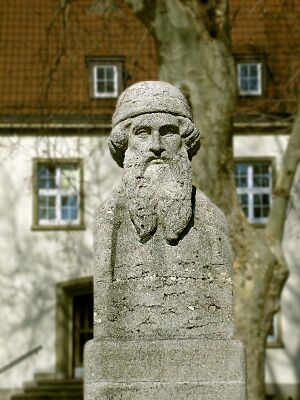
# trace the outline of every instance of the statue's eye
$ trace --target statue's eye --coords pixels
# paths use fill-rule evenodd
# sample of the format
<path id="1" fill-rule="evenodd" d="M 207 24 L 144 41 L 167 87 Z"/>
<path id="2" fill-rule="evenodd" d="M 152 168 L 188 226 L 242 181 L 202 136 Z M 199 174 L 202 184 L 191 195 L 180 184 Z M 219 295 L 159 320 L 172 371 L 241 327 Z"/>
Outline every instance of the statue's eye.
<path id="1" fill-rule="evenodd" d="M 179 134 L 179 128 L 175 125 L 165 125 L 160 128 L 160 134 L 161 136 L 170 135 L 174 135 Z"/>
<path id="2" fill-rule="evenodd" d="M 134 134 L 135 132 L 135 135 L 141 136 L 146 135 L 144 136 L 151 134 L 151 129 L 148 127 L 141 127 L 136 129 L 135 128 Z"/>

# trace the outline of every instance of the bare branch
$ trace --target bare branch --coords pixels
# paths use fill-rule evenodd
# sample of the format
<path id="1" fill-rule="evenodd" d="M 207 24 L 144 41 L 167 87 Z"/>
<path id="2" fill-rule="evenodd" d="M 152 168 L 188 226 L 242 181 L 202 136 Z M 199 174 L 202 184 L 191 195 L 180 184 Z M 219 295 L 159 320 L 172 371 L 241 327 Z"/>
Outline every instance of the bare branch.
<path id="1" fill-rule="evenodd" d="M 293 126 L 287 149 L 284 156 L 282 164 L 275 186 L 273 193 L 273 203 L 265 233 L 269 239 L 281 241 L 282 239 L 287 207 L 290 193 L 297 167 L 300 160 L 300 99 L 298 109 Z"/>

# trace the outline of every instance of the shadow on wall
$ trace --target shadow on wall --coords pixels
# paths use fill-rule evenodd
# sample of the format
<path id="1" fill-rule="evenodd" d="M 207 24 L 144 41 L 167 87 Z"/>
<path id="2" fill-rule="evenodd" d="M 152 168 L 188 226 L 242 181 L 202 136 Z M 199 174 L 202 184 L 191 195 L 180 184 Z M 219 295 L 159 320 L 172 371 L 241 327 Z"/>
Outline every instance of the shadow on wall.
<path id="1" fill-rule="evenodd" d="M 298 400 L 300 397 L 300 318 L 299 310 L 300 300 L 300 294 L 299 290 L 300 284 L 300 260 L 299 256 L 300 242 L 300 164 L 296 173 L 292 190 L 288 209 L 284 235 L 283 246 L 290 272 L 290 274 L 283 291 L 281 301 L 282 318 L 283 326 L 282 325 L 284 349 L 274 349 L 269 351 L 271 356 L 267 363 L 267 367 L 271 380 L 278 383 L 272 387 L 270 393 L 274 393 L 272 398 L 277 400 Z M 279 359 L 281 363 L 279 366 Z"/>
<path id="2" fill-rule="evenodd" d="M 31 232 L 31 199 L 24 195 L 26 188 L 22 185 L 18 186 L 15 181 L 11 179 L 11 170 L 2 165 L 0 173 L 0 180 L 4 189 L 1 194 L 0 209 L 0 217 L 1 221 L 0 232 L 0 280 L 2 288 L 0 293 L 1 311 L 1 320 L 6 322 L 1 324 L 0 331 L 0 366 L 4 365 L 42 343 L 43 349 L 37 357 L 32 357 L 0 376 L 0 383 L 2 387 L 15 387 L 17 381 L 19 385 L 25 380 L 32 377 L 28 374 L 37 368 L 43 370 L 53 370 L 55 353 L 55 288 L 57 282 L 85 275 L 91 275 L 93 263 L 92 247 L 86 243 L 82 232 Z"/>
<path id="3" fill-rule="evenodd" d="M 0 180 L 2 189 L 0 193 L 0 284 L 1 320 L 6 322 L 0 325 L 0 367 L 8 363 L 27 351 L 41 344 L 43 349 L 38 356 L 32 357 L 13 369 L 0 376 L 0 387 L 6 388 L 20 386 L 24 380 L 32 378 L 31 374 L 36 370 L 52 371 L 55 365 L 55 341 L 56 283 L 93 275 L 93 244 L 92 231 L 93 215 L 96 208 L 120 181 L 121 172 L 108 153 L 107 136 L 83 137 L 49 137 L 43 136 L 0 139 Z M 66 158 L 70 157 L 84 159 L 84 186 L 86 231 L 31 231 L 32 217 L 32 160 L 38 156 L 47 159 Z"/>

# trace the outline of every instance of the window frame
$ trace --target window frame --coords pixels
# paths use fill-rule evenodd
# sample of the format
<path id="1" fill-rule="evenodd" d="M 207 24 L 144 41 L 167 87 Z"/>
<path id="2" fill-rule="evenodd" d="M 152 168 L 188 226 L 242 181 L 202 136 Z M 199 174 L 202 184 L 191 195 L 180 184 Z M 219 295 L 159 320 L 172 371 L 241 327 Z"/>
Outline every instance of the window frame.
<path id="1" fill-rule="evenodd" d="M 93 65 L 93 89 L 94 97 L 97 98 L 116 98 L 118 95 L 119 90 L 118 89 L 118 73 L 117 66 L 112 64 L 101 64 L 97 65 Z M 104 68 L 104 71 L 109 68 L 112 68 L 113 72 L 113 78 L 112 80 L 114 84 L 114 91 L 112 92 L 105 91 L 101 93 L 102 92 L 98 92 L 97 86 L 99 79 L 98 81 L 97 73 L 100 68 Z M 107 84 L 108 80 L 103 79 L 105 80 L 102 81 L 106 84 Z"/>
<path id="2" fill-rule="evenodd" d="M 249 62 L 243 61 L 245 62 L 238 62 L 237 65 L 237 80 L 239 95 L 242 96 L 261 96 L 262 94 L 262 63 L 260 62 Z M 240 73 L 242 65 L 243 66 L 247 66 L 249 69 L 252 65 L 257 67 L 257 84 L 258 88 L 255 90 L 242 90 L 241 87 L 241 81 L 242 79 Z M 249 76 L 246 77 L 249 78 Z"/>
<path id="3" fill-rule="evenodd" d="M 84 216 L 84 203 L 83 180 L 83 160 L 78 158 L 34 158 L 33 161 L 32 184 L 33 192 L 33 208 L 32 212 L 33 218 L 33 222 L 31 228 L 33 231 L 38 230 L 42 231 L 49 230 L 81 230 L 85 229 Z M 43 164 L 52 166 L 56 168 L 58 165 L 69 164 L 77 164 L 79 172 L 79 191 L 78 196 L 79 200 L 78 213 L 79 213 L 78 220 L 73 222 L 71 221 L 66 221 L 65 223 L 61 220 L 51 223 L 51 219 L 49 223 L 40 223 L 39 219 L 38 198 L 39 194 L 38 181 L 38 167 Z M 51 191 L 56 192 L 60 189 L 44 189 Z M 62 197 L 63 194 L 60 192 L 55 194 Z"/>
<path id="4" fill-rule="evenodd" d="M 271 172 L 270 187 L 264 188 L 254 188 L 252 185 L 250 188 L 251 192 L 249 192 L 249 183 L 250 178 L 247 171 L 247 187 L 243 188 L 239 188 L 236 184 L 236 190 L 237 196 L 240 194 L 247 194 L 248 200 L 250 196 L 250 200 L 248 203 L 248 207 L 251 212 L 249 213 L 249 217 L 245 215 L 249 223 L 254 226 L 259 227 L 263 227 L 267 224 L 268 217 L 254 218 L 254 203 L 253 199 L 255 194 L 266 194 L 269 189 L 270 203 L 270 210 L 272 206 L 272 197 L 275 180 L 276 169 L 275 168 L 275 159 L 272 157 L 250 157 L 244 158 L 240 157 L 234 159 L 234 166 L 237 164 L 252 164 L 252 172 L 253 170 L 253 164 L 258 163 L 270 163 Z M 253 172 L 252 174 L 252 183 L 253 181 Z M 234 170 L 234 178 L 236 176 Z"/>
<path id="5" fill-rule="evenodd" d="M 236 67 L 236 80 L 238 92 L 238 95 L 243 98 L 247 98 L 247 97 L 251 98 L 264 97 L 266 92 L 267 69 L 266 65 L 266 61 L 267 55 L 264 53 L 259 52 L 255 54 L 243 53 L 236 54 L 234 55 Z M 248 64 L 259 65 L 259 80 L 260 85 L 258 90 L 254 91 L 242 91 L 240 88 L 240 78 L 239 69 L 242 64 Z"/>
<path id="6" fill-rule="evenodd" d="M 124 86 L 123 77 L 124 73 L 124 57 L 86 57 L 86 62 L 88 66 L 89 78 L 89 93 L 90 99 L 98 100 L 105 99 L 116 99 L 120 94 L 123 90 Z M 97 87 L 97 69 L 101 67 L 112 67 L 114 70 L 114 82 L 115 88 L 114 92 L 106 92 L 102 93 L 98 92 Z"/>
<path id="7" fill-rule="evenodd" d="M 267 338 L 266 343 L 267 344 L 267 348 L 283 348 L 284 346 L 282 338 L 282 325 L 281 316 L 281 312 L 279 309 L 279 311 L 272 315 L 272 324 L 274 328 L 274 335 L 267 334 Z"/>

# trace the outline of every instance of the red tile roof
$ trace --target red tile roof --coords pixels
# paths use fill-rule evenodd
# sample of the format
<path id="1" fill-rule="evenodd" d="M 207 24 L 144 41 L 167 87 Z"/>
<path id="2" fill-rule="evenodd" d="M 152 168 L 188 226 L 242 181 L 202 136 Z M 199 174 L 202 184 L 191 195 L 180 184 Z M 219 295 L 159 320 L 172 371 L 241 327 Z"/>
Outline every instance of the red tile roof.
<path id="1" fill-rule="evenodd" d="M 300 2 L 292 0 L 257 0 L 253 1 L 241 0 L 230 0 L 231 29 L 232 45 L 235 54 L 263 55 L 265 60 L 266 84 L 265 95 L 260 98 L 244 99 L 240 98 L 239 105 L 239 111 L 259 111 L 267 113 L 289 113 L 295 110 L 297 104 L 300 79 Z"/>
<path id="2" fill-rule="evenodd" d="M 108 3 L 95 0 L 1 0 L 0 8 L 0 115 L 110 115 L 116 100 L 89 99 L 89 72 L 86 60 L 86 56 L 125 56 L 125 68 L 128 75 L 126 86 L 138 80 L 157 79 L 158 74 L 157 59 L 154 41 L 146 29 L 121 0 L 117 2 L 117 7 L 110 12 L 100 12 L 100 4 Z M 289 0 L 230 0 L 231 33 L 233 50 L 236 55 L 259 55 L 264 57 L 266 68 L 266 91 L 264 96 L 257 98 L 240 98 L 238 112 L 285 113 L 291 112 L 296 108 L 300 76 L 300 2 Z"/>
<path id="3" fill-rule="evenodd" d="M 125 69 L 129 76 L 126 85 L 141 80 L 157 78 L 156 52 L 153 40 L 145 28 L 126 6 L 122 2 L 115 12 L 105 13 L 97 12 L 96 0 L 73 0 L 65 1 L 66 7 L 62 7 L 63 2 L 59 0 L 11 0 L 0 2 L 0 114 L 73 114 L 77 115 L 96 114 L 110 114 L 115 100 L 89 100 L 89 73 L 85 56 L 125 56 Z"/>

